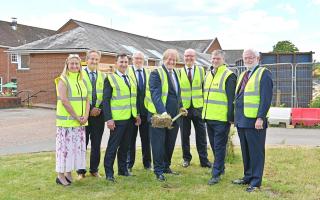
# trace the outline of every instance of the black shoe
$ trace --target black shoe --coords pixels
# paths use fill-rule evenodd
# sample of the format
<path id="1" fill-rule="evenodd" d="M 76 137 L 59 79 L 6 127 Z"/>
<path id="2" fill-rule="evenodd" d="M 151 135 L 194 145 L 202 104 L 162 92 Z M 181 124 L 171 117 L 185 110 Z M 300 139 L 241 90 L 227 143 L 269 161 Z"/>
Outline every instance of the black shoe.
<path id="1" fill-rule="evenodd" d="M 148 166 L 150 167 L 144 167 L 145 170 L 152 171 L 152 167 Z"/>
<path id="2" fill-rule="evenodd" d="M 131 172 L 132 172 L 132 168 L 128 168 L 128 171 Z"/>
<path id="3" fill-rule="evenodd" d="M 208 161 L 209 162 L 203 163 L 202 162 L 201 167 L 206 168 L 212 168 L 212 163 Z"/>
<path id="4" fill-rule="evenodd" d="M 216 177 L 212 177 L 208 182 L 208 185 L 213 185 L 219 183 L 220 179 L 221 180 L 220 176 Z"/>
<path id="5" fill-rule="evenodd" d="M 128 177 L 129 176 L 133 176 L 130 172 L 126 171 L 127 172 L 119 172 L 118 175 L 121 176 L 127 176 Z"/>
<path id="6" fill-rule="evenodd" d="M 56 182 L 58 185 L 69 186 L 71 184 L 69 183 L 66 185 L 63 184 L 57 176 L 56 181 Z"/>
<path id="7" fill-rule="evenodd" d="M 177 172 L 172 171 L 169 167 L 168 169 L 164 170 L 164 173 L 169 174 L 175 175 L 179 175 L 179 173 Z"/>
<path id="8" fill-rule="evenodd" d="M 106 180 L 114 183 L 115 182 L 116 182 L 114 177 L 112 176 L 108 176 L 107 175 Z"/>
<path id="9" fill-rule="evenodd" d="M 238 185 L 246 185 L 250 183 L 248 182 L 243 179 L 235 179 L 237 180 L 233 180 L 232 183 Z"/>
<path id="10" fill-rule="evenodd" d="M 164 175 L 162 174 L 158 175 L 156 175 L 156 179 L 161 182 L 166 181 L 166 179 Z"/>
<path id="11" fill-rule="evenodd" d="M 249 186 L 245 189 L 247 190 L 245 191 L 250 193 L 256 191 L 260 189 L 260 187 L 255 187 L 250 185 L 251 186 Z"/>
<path id="12" fill-rule="evenodd" d="M 186 168 L 190 166 L 190 161 L 184 160 L 182 166 Z"/>
<path id="13" fill-rule="evenodd" d="M 72 183 L 71 179 L 70 181 L 67 177 L 65 177 L 67 182 L 70 184 Z"/>

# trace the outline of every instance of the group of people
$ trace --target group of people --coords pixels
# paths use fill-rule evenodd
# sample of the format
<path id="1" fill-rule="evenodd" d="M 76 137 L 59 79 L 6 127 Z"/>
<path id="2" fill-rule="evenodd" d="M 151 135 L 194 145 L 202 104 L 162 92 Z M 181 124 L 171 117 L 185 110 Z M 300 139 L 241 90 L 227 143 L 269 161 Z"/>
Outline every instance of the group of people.
<path id="1" fill-rule="evenodd" d="M 57 112 L 56 123 L 57 127 L 56 144 L 56 183 L 66 186 L 73 182 L 71 174 L 72 170 L 77 170 L 79 180 L 86 178 L 86 151 L 89 140 L 91 141 L 90 164 L 89 173 L 94 177 L 100 178 L 99 170 L 101 141 L 105 126 L 111 130 L 104 159 L 105 176 L 108 181 L 115 182 L 113 165 L 117 155 L 118 176 L 132 176 L 132 171 L 135 161 L 137 131 L 139 130 L 141 140 L 143 165 L 146 170 L 153 170 L 157 180 L 166 181 L 166 174 L 180 174 L 171 168 L 171 161 L 179 128 L 181 133 L 181 141 L 183 156 L 182 167 L 189 167 L 192 159 L 190 147 L 191 121 L 195 129 L 196 145 L 201 167 L 212 168 L 212 174 L 207 184 L 212 185 L 219 183 L 225 171 L 226 148 L 231 123 L 237 128 L 241 146 L 244 170 L 244 177 L 232 181 L 233 184 L 248 185 L 246 191 L 251 192 L 260 188 L 262 180 L 265 157 L 265 143 L 268 111 L 271 105 L 273 84 L 270 71 L 263 67 L 259 66 L 259 53 L 252 49 L 248 49 L 243 52 L 243 59 L 247 70 L 238 77 L 230 70 L 225 62 L 225 52 L 221 50 L 213 50 L 211 59 L 212 65 L 208 70 L 196 65 L 196 52 L 192 49 L 185 50 L 184 55 L 185 66 L 181 68 L 175 67 L 180 57 L 175 49 L 168 49 L 163 54 L 162 65 L 152 70 L 144 68 L 144 54 L 136 51 L 132 56 L 132 65 L 129 65 L 129 57 L 125 54 L 117 54 L 115 72 L 107 75 L 99 71 L 98 67 L 101 57 L 101 52 L 94 50 L 88 50 L 86 57 L 87 66 L 82 69 L 80 57 L 76 54 L 70 54 L 66 60 L 64 69 L 60 77 L 55 79 L 57 91 Z M 154 115 L 175 117 L 181 112 L 185 113 L 182 118 L 174 121 L 171 128 L 159 128 L 152 126 L 151 119 Z M 207 151 L 207 133 L 214 157 L 214 162 L 210 164 Z"/>

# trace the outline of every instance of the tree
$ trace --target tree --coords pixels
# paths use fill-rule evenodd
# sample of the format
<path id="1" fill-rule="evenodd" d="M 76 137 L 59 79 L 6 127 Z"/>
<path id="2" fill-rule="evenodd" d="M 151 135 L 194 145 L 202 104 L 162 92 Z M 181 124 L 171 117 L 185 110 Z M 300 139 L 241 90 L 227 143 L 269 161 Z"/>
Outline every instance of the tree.
<path id="1" fill-rule="evenodd" d="M 296 52 L 300 50 L 294 45 L 294 44 L 287 40 L 283 40 L 285 41 L 280 41 L 275 45 L 273 47 L 273 52 L 278 53 L 287 53 Z"/>

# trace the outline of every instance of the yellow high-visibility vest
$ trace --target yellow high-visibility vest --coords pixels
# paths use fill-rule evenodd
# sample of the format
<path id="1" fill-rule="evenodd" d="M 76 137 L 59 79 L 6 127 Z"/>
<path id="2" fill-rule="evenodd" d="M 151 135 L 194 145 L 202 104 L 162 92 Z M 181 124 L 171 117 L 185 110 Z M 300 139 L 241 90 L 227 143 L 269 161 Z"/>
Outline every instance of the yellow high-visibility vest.
<path id="1" fill-rule="evenodd" d="M 103 99 L 103 95 L 104 81 L 106 76 L 102 72 L 97 70 L 96 81 L 96 93 L 97 97 L 95 107 L 99 107 Z M 82 70 L 84 71 L 82 72 L 84 80 L 87 86 L 89 99 L 91 106 L 92 104 L 92 87 L 90 75 L 88 74 L 86 70 Z"/>
<path id="2" fill-rule="evenodd" d="M 180 80 L 181 92 L 181 96 L 183 107 L 187 109 L 191 107 L 191 102 L 194 108 L 199 108 L 203 107 L 203 98 L 202 87 L 205 73 L 203 67 L 197 66 L 193 66 L 195 67 L 194 74 L 192 82 L 192 87 L 191 85 L 186 71 L 184 68 L 180 70 Z"/>
<path id="3" fill-rule="evenodd" d="M 136 117 L 137 117 L 136 99 L 137 95 L 136 84 L 134 80 L 132 80 L 128 75 L 130 82 L 130 90 L 129 88 L 126 84 L 122 77 L 115 73 L 111 74 L 110 73 L 107 77 L 113 90 L 112 93 L 112 97 L 110 102 L 111 106 L 112 119 L 115 120 L 127 120 L 131 118 L 131 116 Z"/>
<path id="4" fill-rule="evenodd" d="M 207 74 L 204 81 L 204 104 L 202 113 L 202 117 L 203 119 L 220 121 L 225 122 L 227 122 L 228 102 L 225 85 L 226 85 L 226 81 L 227 79 L 233 72 L 228 69 L 226 65 L 221 65 L 223 66 L 218 67 L 216 74 L 215 73 L 214 78 L 210 71 Z"/>
<path id="5" fill-rule="evenodd" d="M 61 76 L 55 79 L 56 88 L 57 94 L 57 99 L 56 122 L 56 126 L 65 127 L 76 127 L 81 126 L 79 122 L 71 116 L 69 112 L 67 111 L 62 103 L 58 89 L 58 85 L 59 81 L 63 81 L 67 88 L 67 97 L 73 109 L 77 116 L 84 116 L 86 111 L 86 102 L 88 94 L 86 85 L 85 85 L 84 81 L 79 78 L 79 73 L 75 73 L 70 72 L 69 71 L 67 76 Z M 85 126 L 88 124 L 86 122 Z"/>
<path id="6" fill-rule="evenodd" d="M 260 84 L 262 75 L 265 70 L 268 70 L 264 67 L 259 67 L 259 68 L 255 70 L 253 74 L 252 73 L 245 87 L 244 92 L 244 113 L 245 117 L 250 118 L 257 118 L 258 111 L 260 103 Z M 236 91 L 238 91 L 243 78 L 243 77 L 245 73 L 244 71 L 239 77 L 237 84 Z"/>

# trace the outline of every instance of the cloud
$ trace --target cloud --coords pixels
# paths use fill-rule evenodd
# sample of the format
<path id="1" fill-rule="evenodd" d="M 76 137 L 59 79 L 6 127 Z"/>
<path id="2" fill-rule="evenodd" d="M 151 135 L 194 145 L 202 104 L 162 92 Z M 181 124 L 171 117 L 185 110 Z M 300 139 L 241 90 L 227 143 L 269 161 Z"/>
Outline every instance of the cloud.
<path id="1" fill-rule="evenodd" d="M 311 4 L 314 5 L 320 5 L 320 0 L 311 0 Z"/>
<path id="2" fill-rule="evenodd" d="M 287 3 L 285 4 L 279 4 L 278 3 L 277 8 L 286 12 L 289 14 L 296 14 L 296 10 L 291 4 Z"/>

